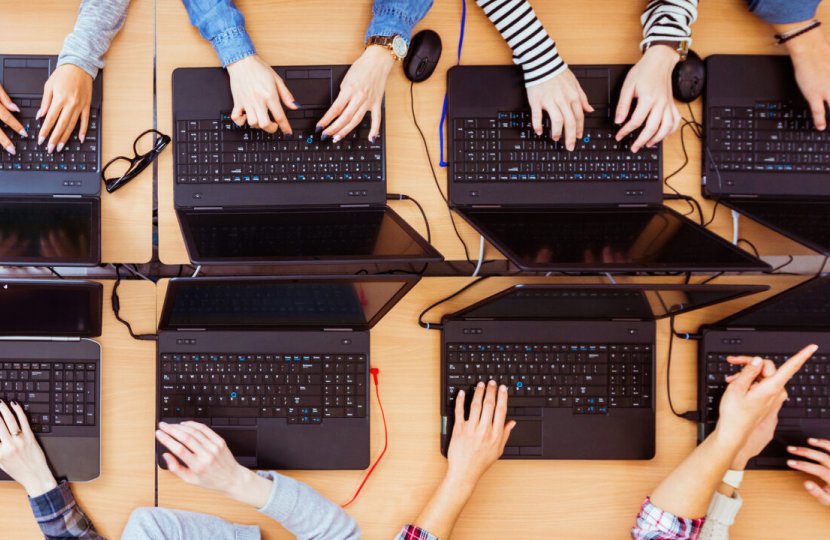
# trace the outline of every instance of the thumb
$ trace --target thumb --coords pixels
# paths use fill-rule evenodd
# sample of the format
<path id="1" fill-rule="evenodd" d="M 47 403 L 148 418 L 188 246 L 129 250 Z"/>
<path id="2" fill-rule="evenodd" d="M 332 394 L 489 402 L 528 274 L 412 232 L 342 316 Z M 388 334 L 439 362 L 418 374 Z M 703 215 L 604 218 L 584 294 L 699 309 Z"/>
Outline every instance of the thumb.
<path id="1" fill-rule="evenodd" d="M 293 110 L 297 110 L 300 106 L 296 100 L 292 93 L 282 79 L 275 73 L 276 84 L 279 95 L 281 100 L 286 107 Z"/>
<path id="2" fill-rule="evenodd" d="M 502 449 L 506 445 L 509 439 L 510 434 L 517 424 L 515 420 L 510 420 L 505 427 L 502 437 Z"/>
<path id="3" fill-rule="evenodd" d="M 755 380 L 761 372 L 763 368 L 763 362 L 761 358 L 755 357 L 750 361 L 730 384 L 730 386 L 734 386 L 739 389 L 745 392 L 749 390 Z"/>

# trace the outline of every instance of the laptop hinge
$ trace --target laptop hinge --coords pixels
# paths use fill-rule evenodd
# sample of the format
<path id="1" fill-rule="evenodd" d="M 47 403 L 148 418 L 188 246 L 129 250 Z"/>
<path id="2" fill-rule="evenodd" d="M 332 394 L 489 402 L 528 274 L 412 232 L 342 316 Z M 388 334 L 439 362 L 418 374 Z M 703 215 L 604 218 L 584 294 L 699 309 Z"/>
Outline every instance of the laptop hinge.
<path id="1" fill-rule="evenodd" d="M 181 329 L 176 329 L 177 332 L 199 332 L 206 331 L 206 329 L 204 328 L 179 328 Z"/>
<path id="2" fill-rule="evenodd" d="M 371 204 L 342 204 L 338 206 L 340 207 L 338 208 L 369 208 Z"/>
<path id="3" fill-rule="evenodd" d="M 755 194 L 730 194 L 729 197 L 732 198 L 753 199 L 757 199 L 759 195 Z"/>
<path id="4" fill-rule="evenodd" d="M 351 328 L 323 328 L 324 333 L 325 332 L 350 332 L 355 331 Z"/>
<path id="5" fill-rule="evenodd" d="M 53 198 L 70 199 L 79 199 L 83 197 L 81 195 L 69 194 L 57 194 L 52 196 Z"/>
<path id="6" fill-rule="evenodd" d="M 642 322 L 643 319 L 637 318 L 613 318 L 610 320 L 614 321 L 619 322 Z"/>
<path id="7" fill-rule="evenodd" d="M 639 203 L 641 204 L 633 203 L 622 203 L 617 206 L 620 208 L 646 208 L 650 206 L 646 203 Z"/>
<path id="8" fill-rule="evenodd" d="M 223 210 L 223 207 L 219 206 L 212 206 L 210 207 L 193 207 L 194 212 L 195 211 L 214 210 Z"/>
<path id="9" fill-rule="evenodd" d="M 473 209 L 477 209 L 486 208 L 484 209 L 491 208 L 502 208 L 502 205 L 498 204 L 484 204 L 482 205 L 472 205 L 469 207 Z"/>
<path id="10" fill-rule="evenodd" d="M 755 328 L 737 327 L 726 327 L 725 331 L 755 331 Z"/>
<path id="11" fill-rule="evenodd" d="M 9 336 L 0 337 L 0 341 L 41 341 L 64 342 L 77 342 L 81 340 L 81 338 L 76 336 L 70 337 L 44 336 L 21 336 L 19 337 Z"/>

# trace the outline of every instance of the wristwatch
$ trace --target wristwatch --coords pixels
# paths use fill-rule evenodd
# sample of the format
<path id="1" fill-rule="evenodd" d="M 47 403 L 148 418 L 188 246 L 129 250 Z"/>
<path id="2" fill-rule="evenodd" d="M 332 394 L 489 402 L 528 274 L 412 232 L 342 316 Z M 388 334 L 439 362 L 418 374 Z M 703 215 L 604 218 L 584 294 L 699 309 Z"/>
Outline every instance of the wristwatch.
<path id="1" fill-rule="evenodd" d="M 728 470 L 722 479 L 722 483 L 726 484 L 737 490 L 740 486 L 742 482 L 744 475 L 744 471 Z"/>
<path id="2" fill-rule="evenodd" d="M 392 36 L 372 36 L 367 39 L 366 43 L 366 47 L 377 45 L 387 48 L 395 60 L 401 61 L 406 57 L 408 50 L 408 46 L 405 40 L 401 36 L 396 35 Z"/>
<path id="3" fill-rule="evenodd" d="M 649 42 L 645 45 L 644 51 L 655 45 L 662 45 L 670 47 L 678 53 L 681 61 L 685 61 L 687 59 L 689 50 L 689 45 L 688 41 L 657 40 Z"/>

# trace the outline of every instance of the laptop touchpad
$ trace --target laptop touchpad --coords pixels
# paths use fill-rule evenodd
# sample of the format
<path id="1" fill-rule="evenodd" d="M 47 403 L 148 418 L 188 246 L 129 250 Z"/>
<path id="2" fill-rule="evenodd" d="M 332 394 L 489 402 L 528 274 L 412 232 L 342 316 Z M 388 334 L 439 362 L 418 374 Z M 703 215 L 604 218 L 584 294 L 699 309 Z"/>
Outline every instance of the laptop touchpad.
<path id="1" fill-rule="evenodd" d="M 537 447 L 542 447 L 542 430 L 540 421 L 533 421 L 517 420 L 517 424 L 511 433 L 507 444 L 510 446 Z"/>
<path id="2" fill-rule="evenodd" d="M 303 108 L 327 108 L 332 104 L 331 70 L 327 69 L 304 69 L 300 70 L 290 69 L 286 71 L 285 82 L 291 92 L 298 102 L 302 104 Z"/>
<path id="3" fill-rule="evenodd" d="M 253 430 L 221 429 L 215 429 L 216 433 L 225 440 L 228 446 L 234 456 L 241 465 L 252 467 L 257 465 L 256 453 L 257 439 L 257 431 Z"/>

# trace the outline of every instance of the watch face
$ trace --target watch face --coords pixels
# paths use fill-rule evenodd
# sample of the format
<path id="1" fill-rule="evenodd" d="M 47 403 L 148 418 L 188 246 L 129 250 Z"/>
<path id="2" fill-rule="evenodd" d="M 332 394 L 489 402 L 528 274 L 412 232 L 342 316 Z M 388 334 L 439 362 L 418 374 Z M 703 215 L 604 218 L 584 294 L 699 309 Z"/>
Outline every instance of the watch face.
<path id="1" fill-rule="evenodd" d="M 392 48 L 394 53 L 400 58 L 404 58 L 408 51 L 408 47 L 404 39 L 399 36 L 395 36 L 392 43 Z"/>

